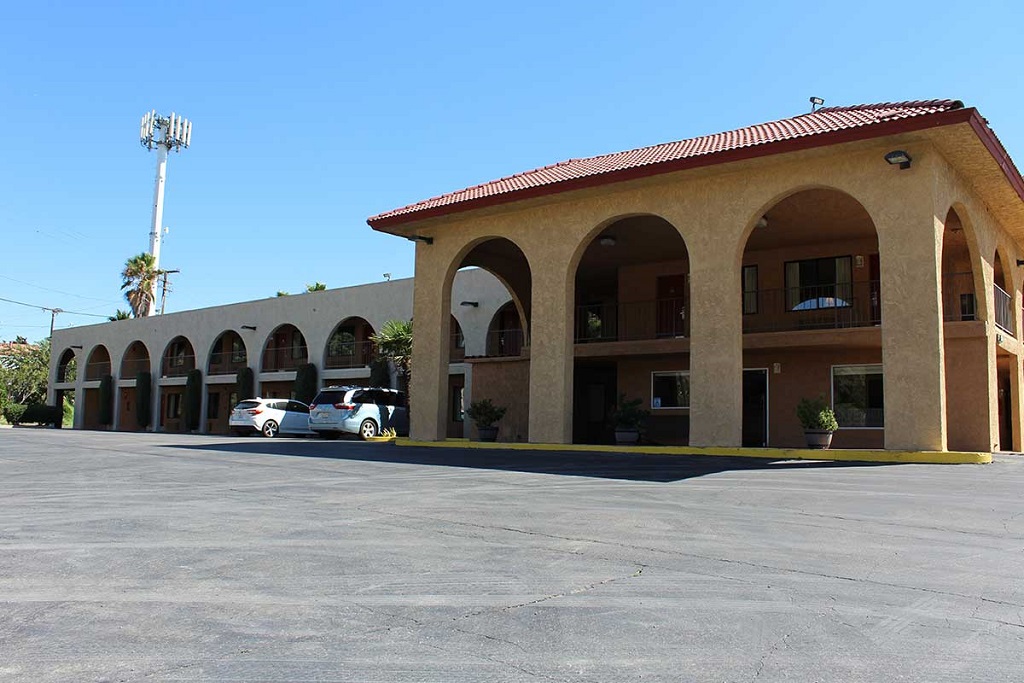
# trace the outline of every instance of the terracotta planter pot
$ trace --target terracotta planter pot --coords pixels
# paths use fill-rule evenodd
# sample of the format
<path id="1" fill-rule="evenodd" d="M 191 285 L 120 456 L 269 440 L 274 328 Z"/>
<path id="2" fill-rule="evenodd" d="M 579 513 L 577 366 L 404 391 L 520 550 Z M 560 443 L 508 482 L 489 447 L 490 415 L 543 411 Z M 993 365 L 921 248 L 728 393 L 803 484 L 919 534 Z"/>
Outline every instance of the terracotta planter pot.
<path id="1" fill-rule="evenodd" d="M 496 426 L 491 426 L 487 427 L 477 427 L 479 441 L 484 442 L 495 442 L 497 437 L 498 429 Z"/>
<path id="2" fill-rule="evenodd" d="M 833 432 L 822 430 L 804 430 L 807 445 L 808 449 L 821 450 L 829 449 L 831 444 Z"/>
<path id="3" fill-rule="evenodd" d="M 639 432 L 637 429 L 623 428 L 616 428 L 615 433 L 616 445 L 636 445 L 639 440 Z"/>

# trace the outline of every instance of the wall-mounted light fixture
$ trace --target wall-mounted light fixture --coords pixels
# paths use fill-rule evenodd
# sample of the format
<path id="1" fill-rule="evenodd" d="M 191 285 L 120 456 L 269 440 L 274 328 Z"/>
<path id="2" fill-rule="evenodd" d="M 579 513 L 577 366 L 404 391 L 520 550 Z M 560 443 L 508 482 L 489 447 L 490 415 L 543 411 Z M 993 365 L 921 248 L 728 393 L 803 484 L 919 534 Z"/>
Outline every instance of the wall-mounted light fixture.
<path id="1" fill-rule="evenodd" d="M 1024 266 L 1024 259 L 1016 259 L 1016 263 L 1018 267 Z"/>
<path id="2" fill-rule="evenodd" d="M 766 216 L 761 216 L 758 220 L 755 225 L 756 228 L 767 228 L 768 224 L 769 224 L 768 220 Z"/>
<path id="3" fill-rule="evenodd" d="M 459 306 L 478 307 L 479 307 L 479 302 L 477 301 L 461 301 Z"/>
<path id="4" fill-rule="evenodd" d="M 823 98 L 813 96 L 808 99 L 811 104 L 811 113 L 814 113 L 817 109 L 819 107 L 823 105 L 825 101 Z"/>
<path id="5" fill-rule="evenodd" d="M 257 326 L 251 325 L 243 325 L 242 324 L 241 329 L 246 330 L 256 331 L 257 330 Z"/>
<path id="6" fill-rule="evenodd" d="M 911 167 L 912 158 L 906 151 L 900 150 L 895 150 L 886 154 L 884 158 L 887 163 L 891 165 L 898 165 L 900 169 L 905 170 Z"/>
<path id="7" fill-rule="evenodd" d="M 433 243 L 433 239 L 432 237 L 417 235 L 412 235 L 405 238 L 411 241 L 421 242 L 431 246 Z"/>
<path id="8" fill-rule="evenodd" d="M 617 241 L 615 237 L 611 235 L 605 235 L 600 237 L 598 241 L 601 246 L 607 247 L 611 247 L 617 245 Z"/>
<path id="9" fill-rule="evenodd" d="M 72 345 L 68 348 L 79 350 L 83 350 L 83 346 L 81 345 Z"/>

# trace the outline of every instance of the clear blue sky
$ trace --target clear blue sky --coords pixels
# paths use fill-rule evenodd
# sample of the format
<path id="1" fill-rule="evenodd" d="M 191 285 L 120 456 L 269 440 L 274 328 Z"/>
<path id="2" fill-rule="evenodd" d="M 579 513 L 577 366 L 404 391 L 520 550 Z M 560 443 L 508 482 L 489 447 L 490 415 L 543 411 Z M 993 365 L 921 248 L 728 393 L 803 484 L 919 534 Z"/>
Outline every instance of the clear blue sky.
<path id="1" fill-rule="evenodd" d="M 690 137 L 802 113 L 810 95 L 823 96 L 829 105 L 950 97 L 980 108 L 1019 165 L 1024 163 L 1024 92 L 1021 88 L 1023 10 L 1019 2 L 698 3 L 590 2 L 455 3 L 258 2 L 90 3 L 41 1 L 4 4 L 0 22 L 0 297 L 108 316 L 123 303 L 118 273 L 127 257 L 147 249 L 155 155 L 138 146 L 138 120 L 146 110 L 182 113 L 194 122 L 193 147 L 169 160 L 165 222 L 171 228 L 161 265 L 181 269 L 167 308 L 177 310 L 272 296 L 278 289 L 297 292 L 316 279 L 334 287 L 413 275 L 413 245 L 368 229 L 367 216 L 424 198 L 556 161 Z M 50 314 L 0 302 L 0 339 L 45 337 Z M 95 318 L 61 315 L 58 327 L 96 322 Z"/>

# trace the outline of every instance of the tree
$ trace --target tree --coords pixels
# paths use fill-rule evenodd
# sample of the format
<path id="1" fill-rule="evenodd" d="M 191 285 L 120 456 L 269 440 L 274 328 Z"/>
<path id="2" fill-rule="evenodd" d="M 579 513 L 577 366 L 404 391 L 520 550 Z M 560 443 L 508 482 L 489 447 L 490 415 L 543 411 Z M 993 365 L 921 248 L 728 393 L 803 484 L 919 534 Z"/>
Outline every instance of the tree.
<path id="1" fill-rule="evenodd" d="M 327 288 L 326 284 L 318 281 L 312 284 L 307 284 L 306 288 L 307 292 L 312 292 L 325 291 Z"/>
<path id="2" fill-rule="evenodd" d="M 379 333 L 371 337 L 380 356 L 394 363 L 403 386 L 408 390 L 408 381 L 411 376 L 413 328 L 413 321 L 389 320 L 382 327 Z"/>
<path id="3" fill-rule="evenodd" d="M 0 357 L 0 403 L 13 404 L 45 403 L 49 373 L 50 345 L 49 339 L 33 345 L 25 343 L 17 352 L 12 352 Z"/>
<path id="4" fill-rule="evenodd" d="M 121 289 L 125 291 L 125 297 L 135 318 L 149 316 L 151 303 L 155 300 L 155 289 L 157 280 L 161 274 L 160 270 L 156 268 L 154 255 L 144 252 L 127 259 L 122 273 L 123 283 Z"/>
<path id="5" fill-rule="evenodd" d="M 289 296 L 289 293 L 285 291 L 280 290 L 276 292 L 276 296 L 279 297 Z"/>
<path id="6" fill-rule="evenodd" d="M 130 312 L 121 309 L 117 309 L 114 315 L 108 317 L 108 321 L 115 321 L 129 319 L 131 316 Z"/>
<path id="7" fill-rule="evenodd" d="M 294 383 L 295 400 L 299 401 L 306 404 L 310 404 L 317 394 L 318 380 L 317 366 L 312 363 L 307 363 L 297 368 Z"/>

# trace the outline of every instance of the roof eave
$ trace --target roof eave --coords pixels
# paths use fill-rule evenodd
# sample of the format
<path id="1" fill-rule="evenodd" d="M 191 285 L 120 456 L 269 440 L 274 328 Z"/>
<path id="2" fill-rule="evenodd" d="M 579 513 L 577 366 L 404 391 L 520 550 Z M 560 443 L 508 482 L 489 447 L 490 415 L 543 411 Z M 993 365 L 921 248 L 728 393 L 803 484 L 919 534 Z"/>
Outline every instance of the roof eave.
<path id="1" fill-rule="evenodd" d="M 372 229 L 399 235 L 404 234 L 400 227 L 437 217 L 572 191 L 681 171 L 883 137 L 968 122 L 995 159 L 1020 197 L 1024 200 L 1024 183 L 1005 150 L 975 108 L 964 108 L 931 114 L 911 117 L 824 133 L 669 161 L 558 182 L 395 215 L 371 218 L 366 221 Z"/>

